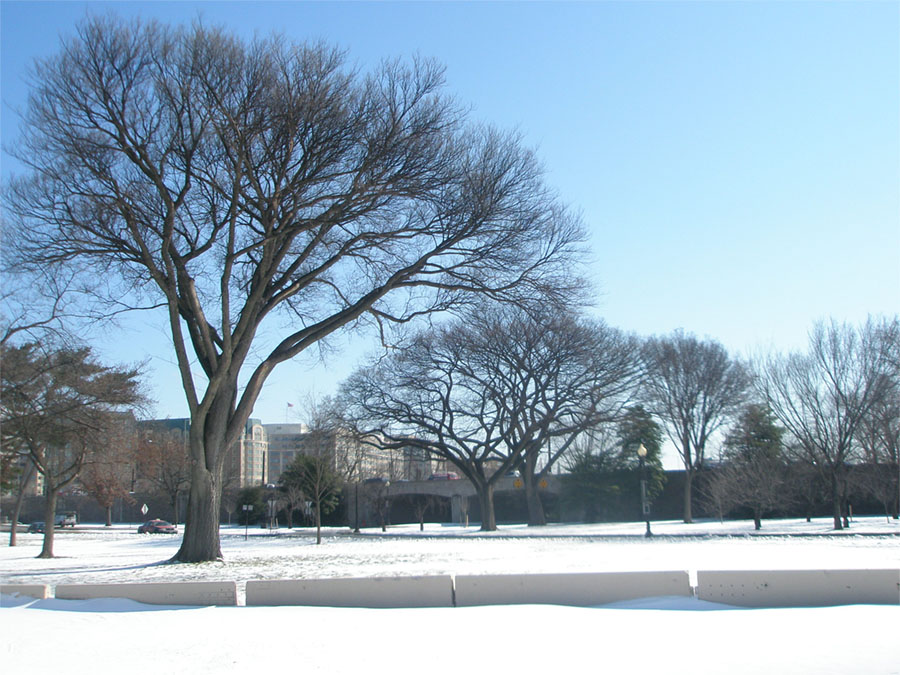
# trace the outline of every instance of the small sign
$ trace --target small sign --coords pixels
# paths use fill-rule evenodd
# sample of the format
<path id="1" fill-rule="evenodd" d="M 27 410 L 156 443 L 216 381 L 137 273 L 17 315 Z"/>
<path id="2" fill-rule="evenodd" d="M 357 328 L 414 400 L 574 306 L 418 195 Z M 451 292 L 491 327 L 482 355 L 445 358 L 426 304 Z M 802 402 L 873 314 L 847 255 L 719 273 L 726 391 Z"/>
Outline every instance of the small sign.
<path id="1" fill-rule="evenodd" d="M 513 483 L 514 487 L 517 488 L 521 488 L 523 487 L 523 483 L 521 479 L 517 478 L 516 478 Z"/>
<path id="2" fill-rule="evenodd" d="M 539 483 L 539 487 L 542 489 L 546 489 L 548 487 L 548 483 L 546 479 L 541 479 Z"/>
<path id="3" fill-rule="evenodd" d="M 144 503 L 141 508 L 141 513 L 145 516 L 146 516 L 149 510 L 148 504 Z"/>

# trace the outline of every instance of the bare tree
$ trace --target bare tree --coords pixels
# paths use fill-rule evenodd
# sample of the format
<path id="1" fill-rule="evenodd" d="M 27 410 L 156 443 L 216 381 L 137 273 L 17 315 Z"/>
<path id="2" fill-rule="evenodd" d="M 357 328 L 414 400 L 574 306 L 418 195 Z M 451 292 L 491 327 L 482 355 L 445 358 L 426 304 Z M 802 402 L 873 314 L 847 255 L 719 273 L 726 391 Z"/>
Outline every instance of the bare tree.
<path id="1" fill-rule="evenodd" d="M 135 458 L 134 456 L 136 435 L 135 422 L 132 414 L 111 416 L 109 425 L 103 431 L 95 435 L 89 452 L 86 457 L 78 481 L 82 487 L 105 511 L 105 525 L 109 528 L 112 524 L 112 510 L 117 500 L 123 500 L 127 503 L 135 503 L 132 495 Z"/>
<path id="2" fill-rule="evenodd" d="M 599 321 L 583 319 L 566 312 L 548 312 L 536 317 L 520 311 L 502 310 L 485 319 L 467 319 L 469 335 L 472 342 L 468 366 L 482 384 L 486 394 L 495 401 L 500 431 L 511 454 L 522 456 L 518 466 L 523 477 L 530 525 L 545 525 L 546 520 L 538 488 L 541 480 L 582 433 L 601 424 L 617 420 L 636 392 L 643 371 L 638 340 Z"/>
<path id="3" fill-rule="evenodd" d="M 649 372 L 644 395 L 646 406 L 663 424 L 681 459 L 685 470 L 683 517 L 685 522 L 692 522 L 692 486 L 695 475 L 703 466 L 707 444 L 713 434 L 729 420 L 743 402 L 749 383 L 749 377 L 743 365 L 730 357 L 722 345 L 712 340 L 702 341 L 691 335 L 678 331 L 667 337 L 652 338 L 647 341 L 644 352 Z"/>
<path id="4" fill-rule="evenodd" d="M 452 463 L 473 483 L 481 506 L 482 530 L 496 530 L 493 506 L 493 491 L 497 483 L 520 458 L 509 455 L 497 424 L 499 411 L 477 381 L 467 379 L 468 341 L 460 339 L 461 326 L 419 333 L 404 349 L 393 356 L 356 372 L 342 386 L 341 395 L 345 403 L 347 423 L 357 430 L 360 437 L 370 434 L 371 445 L 386 448 L 418 447 L 432 456 Z"/>
<path id="5" fill-rule="evenodd" d="M 409 504 L 413 511 L 415 517 L 420 526 L 420 531 L 424 531 L 424 523 L 426 515 L 430 511 L 435 511 L 439 510 L 441 506 L 441 499 L 435 495 L 415 494 L 411 494 L 403 496 L 402 500 Z"/>
<path id="6" fill-rule="evenodd" d="M 179 521 L 179 513 L 178 508 L 179 496 L 189 490 L 191 473 L 187 434 L 185 430 L 171 429 L 160 425 L 144 424 L 138 441 L 137 466 L 137 479 L 153 493 L 164 496 L 167 500 L 172 511 L 172 523 L 177 525 Z"/>
<path id="7" fill-rule="evenodd" d="M 385 532 L 388 524 L 390 524 L 390 512 L 392 501 L 389 489 L 391 483 L 386 479 L 368 479 L 363 486 L 363 497 L 364 501 L 370 510 L 374 512 L 382 531 Z"/>
<path id="8" fill-rule="evenodd" d="M 900 516 L 900 389 L 894 387 L 891 393 L 875 405 L 870 413 L 862 421 L 857 439 L 860 448 L 865 469 L 860 481 L 860 488 L 866 493 L 876 498 L 883 506 L 886 514 L 892 513 L 895 520 Z"/>
<path id="9" fill-rule="evenodd" d="M 111 413 L 141 402 L 136 370 L 106 367 L 96 362 L 88 348 L 47 350 L 31 343 L 17 347 L 2 346 L 3 371 L 1 391 L 4 441 L 12 442 L 25 451 L 38 472 L 43 476 L 46 497 L 45 512 L 45 537 L 40 557 L 53 557 L 54 517 L 58 492 L 78 477 L 88 452 L 97 438 L 114 423 Z"/>
<path id="10" fill-rule="evenodd" d="M 337 332 L 370 320 L 382 327 L 467 303 L 474 293 L 521 303 L 547 292 L 559 298 L 577 290 L 569 263 L 583 236 L 580 225 L 543 186 L 538 165 L 517 137 L 484 128 L 468 129 L 457 107 L 442 92 L 442 69 L 428 61 L 387 62 L 366 78 L 344 68 L 342 53 L 321 45 L 298 45 L 276 37 L 244 42 L 220 30 L 89 17 L 58 54 L 39 63 L 31 79 L 32 93 L 16 155 L 31 169 L 27 177 L 13 181 L 8 199 L 20 261 L 52 269 L 101 271 L 111 311 L 149 304 L 165 310 L 190 414 L 191 487 L 185 533 L 175 561 L 206 561 L 221 558 L 218 519 L 225 451 L 237 441 L 270 371 Z M 283 330 L 273 343 L 269 323 Z"/>
<path id="11" fill-rule="evenodd" d="M 896 385 L 896 365 L 892 362 L 889 336 L 897 333 L 898 319 L 871 320 L 859 328 L 845 324 L 817 322 L 811 331 L 808 352 L 772 356 L 758 366 L 758 388 L 774 415 L 796 440 L 804 460 L 817 467 L 828 478 L 835 530 L 839 530 L 850 523 L 842 519 L 847 489 L 847 472 L 849 463 L 854 457 L 855 443 L 863 422 L 890 393 Z"/>
<path id="12" fill-rule="evenodd" d="M 280 487 L 282 497 L 281 501 L 286 515 L 286 524 L 288 529 L 293 528 L 293 514 L 298 508 L 303 507 L 305 511 L 306 496 L 301 486 L 291 483 L 286 485 L 283 481 Z"/>

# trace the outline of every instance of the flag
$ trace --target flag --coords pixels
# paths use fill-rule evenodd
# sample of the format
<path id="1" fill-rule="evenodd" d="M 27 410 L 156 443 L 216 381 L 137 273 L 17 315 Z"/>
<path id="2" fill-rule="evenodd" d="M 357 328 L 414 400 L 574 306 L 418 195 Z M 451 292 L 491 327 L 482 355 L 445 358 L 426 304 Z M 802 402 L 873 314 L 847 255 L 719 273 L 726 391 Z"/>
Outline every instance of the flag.
<path id="1" fill-rule="evenodd" d="M 294 407 L 292 403 L 289 402 L 285 405 L 290 408 Z"/>

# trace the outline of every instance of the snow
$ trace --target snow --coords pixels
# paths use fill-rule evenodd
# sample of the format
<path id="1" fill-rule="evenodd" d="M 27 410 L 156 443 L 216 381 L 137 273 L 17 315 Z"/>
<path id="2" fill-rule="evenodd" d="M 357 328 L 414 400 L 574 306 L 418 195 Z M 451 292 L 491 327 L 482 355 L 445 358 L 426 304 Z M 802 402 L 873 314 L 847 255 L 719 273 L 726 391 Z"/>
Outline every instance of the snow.
<path id="1" fill-rule="evenodd" d="M 594 608 L 530 605 L 437 609 L 356 609 L 309 607 L 159 607 L 118 599 L 82 601 L 41 600 L 3 595 L 0 615 L 3 674 L 62 671 L 70 675 L 126 670 L 133 674 L 169 672 L 224 673 L 287 667 L 307 673 L 343 673 L 376 671 L 450 673 L 502 670 L 519 673 L 595 671 L 693 673 L 900 673 L 900 606 L 849 606 L 822 608 L 737 609 L 688 598 L 653 598 Z M 491 535 L 456 526 L 399 526 L 352 535 L 346 528 L 325 530 L 323 544 L 316 547 L 312 530 L 250 530 L 222 528 L 223 562 L 188 565 L 160 565 L 178 550 L 180 536 L 135 534 L 135 526 L 85 526 L 57 533 L 54 560 L 37 559 L 41 535 L 19 534 L 19 547 L 0 547 L 0 579 L 4 583 L 119 583 L 140 581 L 237 580 L 241 603 L 246 580 L 261 579 L 438 574 L 725 569 L 859 569 L 900 567 L 900 524 L 880 518 L 857 519 L 848 533 L 832 533 L 829 520 L 767 522 L 758 536 L 749 523 L 653 523 L 654 538 L 643 538 L 643 523 L 538 527 L 506 526 Z"/>

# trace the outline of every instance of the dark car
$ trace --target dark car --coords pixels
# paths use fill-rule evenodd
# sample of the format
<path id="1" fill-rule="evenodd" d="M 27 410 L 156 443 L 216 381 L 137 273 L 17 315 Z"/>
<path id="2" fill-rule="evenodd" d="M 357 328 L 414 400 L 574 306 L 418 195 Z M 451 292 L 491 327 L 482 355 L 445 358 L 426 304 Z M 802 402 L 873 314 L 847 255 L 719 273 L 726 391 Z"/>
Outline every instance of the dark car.
<path id="1" fill-rule="evenodd" d="M 30 524 L 27 531 L 30 533 L 43 533 L 45 529 L 45 521 L 35 521 Z"/>
<path id="2" fill-rule="evenodd" d="M 177 533 L 177 528 L 169 522 L 158 519 L 153 519 L 144 523 L 138 527 L 137 532 L 141 534 L 150 533 L 164 533 L 173 534 Z"/>

